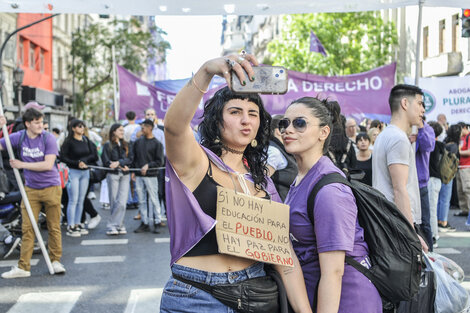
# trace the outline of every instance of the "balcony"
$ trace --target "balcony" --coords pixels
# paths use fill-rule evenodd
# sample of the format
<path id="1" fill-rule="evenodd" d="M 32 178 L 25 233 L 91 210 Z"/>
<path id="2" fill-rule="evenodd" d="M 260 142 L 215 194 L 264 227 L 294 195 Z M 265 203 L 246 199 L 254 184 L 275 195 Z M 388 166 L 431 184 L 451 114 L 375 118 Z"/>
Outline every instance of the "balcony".
<path id="1" fill-rule="evenodd" d="M 53 87 L 54 91 L 65 95 L 72 95 L 73 86 L 72 85 L 72 81 L 70 80 L 58 79 L 54 79 L 53 82 Z"/>
<path id="2" fill-rule="evenodd" d="M 457 75 L 462 72 L 463 68 L 462 56 L 461 52 L 451 52 L 449 53 L 443 53 L 437 56 L 428 58 L 422 61 L 421 62 L 422 73 L 422 77 L 441 76 L 446 76 Z"/>

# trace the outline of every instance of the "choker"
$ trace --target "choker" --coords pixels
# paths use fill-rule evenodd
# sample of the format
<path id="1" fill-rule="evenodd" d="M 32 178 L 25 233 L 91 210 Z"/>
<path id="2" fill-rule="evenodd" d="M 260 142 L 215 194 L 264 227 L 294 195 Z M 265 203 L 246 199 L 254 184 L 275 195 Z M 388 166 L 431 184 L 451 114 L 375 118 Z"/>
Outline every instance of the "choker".
<path id="1" fill-rule="evenodd" d="M 225 145 L 222 145 L 222 148 L 227 151 L 235 154 L 242 155 L 244 154 L 244 151 L 241 151 L 230 148 Z"/>

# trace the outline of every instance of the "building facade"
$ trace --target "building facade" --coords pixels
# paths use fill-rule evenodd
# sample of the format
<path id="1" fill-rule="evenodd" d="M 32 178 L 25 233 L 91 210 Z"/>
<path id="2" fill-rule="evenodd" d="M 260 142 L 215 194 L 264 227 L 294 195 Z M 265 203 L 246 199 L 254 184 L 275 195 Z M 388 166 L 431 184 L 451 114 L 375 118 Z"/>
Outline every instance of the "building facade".
<path id="1" fill-rule="evenodd" d="M 17 66 L 16 43 L 16 36 L 13 36 L 8 42 L 5 47 L 2 58 L 3 58 L 3 75 L 0 74 L 0 89 L 2 101 L 7 118 L 13 118 L 14 111 L 18 109 L 14 104 L 14 100 L 16 88 L 14 85 L 14 79 L 13 74 L 14 70 Z M 6 39 L 17 27 L 17 14 L 11 13 L 0 13 L 0 44 L 1 46 Z"/>

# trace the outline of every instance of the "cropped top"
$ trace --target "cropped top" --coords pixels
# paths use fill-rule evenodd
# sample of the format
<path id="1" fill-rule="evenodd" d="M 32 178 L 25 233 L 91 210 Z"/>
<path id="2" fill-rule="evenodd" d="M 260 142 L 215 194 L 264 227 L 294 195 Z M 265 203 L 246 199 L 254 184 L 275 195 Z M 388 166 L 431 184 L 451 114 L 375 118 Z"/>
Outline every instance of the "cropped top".
<path id="1" fill-rule="evenodd" d="M 212 178 L 212 169 L 211 162 L 209 162 L 209 167 L 207 172 L 203 179 L 196 189 L 192 192 L 202 209 L 206 214 L 215 219 L 217 210 L 217 186 L 221 186 Z M 214 226 L 190 251 L 185 254 L 186 257 L 193 256 L 197 256 L 219 254 L 217 241 L 216 238 L 216 230 Z M 269 199 L 267 192 L 264 198 Z"/>

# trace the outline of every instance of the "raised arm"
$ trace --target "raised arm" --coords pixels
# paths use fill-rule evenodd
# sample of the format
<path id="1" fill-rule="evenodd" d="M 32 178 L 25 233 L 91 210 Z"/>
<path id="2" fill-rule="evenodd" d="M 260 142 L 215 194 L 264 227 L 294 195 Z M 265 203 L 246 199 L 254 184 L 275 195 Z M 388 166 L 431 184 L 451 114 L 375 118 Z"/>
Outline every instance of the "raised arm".
<path id="1" fill-rule="evenodd" d="M 204 174 L 208 166 L 208 160 L 196 140 L 190 127 L 190 123 L 203 96 L 208 87 L 210 82 L 214 75 L 218 75 L 225 78 L 228 84 L 230 84 L 230 70 L 235 71 L 242 81 L 247 79 L 241 65 L 237 62 L 238 56 L 232 55 L 218 58 L 207 61 L 193 76 L 190 80 L 178 93 L 169 108 L 165 116 L 165 137 L 167 158 L 183 182 L 191 184 L 192 178 L 197 177 Z M 252 55 L 246 55 L 245 59 L 250 62 L 242 63 L 249 76 L 253 77 L 253 71 L 250 64 L 258 65 L 258 63 Z"/>

